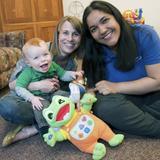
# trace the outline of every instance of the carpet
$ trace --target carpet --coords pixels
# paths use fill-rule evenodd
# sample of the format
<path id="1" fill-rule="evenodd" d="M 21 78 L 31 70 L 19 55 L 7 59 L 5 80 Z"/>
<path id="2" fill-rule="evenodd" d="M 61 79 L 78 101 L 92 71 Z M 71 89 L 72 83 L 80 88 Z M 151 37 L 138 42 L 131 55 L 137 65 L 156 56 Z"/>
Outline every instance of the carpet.
<path id="1" fill-rule="evenodd" d="M 54 160 L 91 160 L 92 158 L 93 157 L 89 154 L 80 152 L 74 145 L 67 141 L 57 143 L 54 147 L 50 147 L 42 141 L 42 140 L 39 135 L 35 135 L 35 136 L 29 138 L 15 143 L 9 146 L 4 148 L 0 146 L 0 160 Z M 106 157 L 102 160 L 160 160 L 160 139 L 157 139 L 145 138 L 129 135 L 125 135 L 125 139 L 123 143 L 119 146 L 114 148 L 109 147 L 107 143 L 105 143 L 105 144 L 107 151 Z M 6 133 L 14 126 L 12 125 L 0 118 L 0 143 L 2 143 L 3 138 Z"/>

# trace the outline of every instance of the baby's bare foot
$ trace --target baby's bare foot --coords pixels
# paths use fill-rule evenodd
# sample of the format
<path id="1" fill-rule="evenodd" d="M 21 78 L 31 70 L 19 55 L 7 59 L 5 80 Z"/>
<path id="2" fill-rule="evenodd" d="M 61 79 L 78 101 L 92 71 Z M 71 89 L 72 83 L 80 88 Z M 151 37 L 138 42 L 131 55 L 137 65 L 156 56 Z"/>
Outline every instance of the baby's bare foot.
<path id="1" fill-rule="evenodd" d="M 28 126 L 24 127 L 21 131 L 18 132 L 13 141 L 15 142 L 20 140 L 28 138 L 38 133 L 38 131 L 34 125 L 30 126 Z"/>

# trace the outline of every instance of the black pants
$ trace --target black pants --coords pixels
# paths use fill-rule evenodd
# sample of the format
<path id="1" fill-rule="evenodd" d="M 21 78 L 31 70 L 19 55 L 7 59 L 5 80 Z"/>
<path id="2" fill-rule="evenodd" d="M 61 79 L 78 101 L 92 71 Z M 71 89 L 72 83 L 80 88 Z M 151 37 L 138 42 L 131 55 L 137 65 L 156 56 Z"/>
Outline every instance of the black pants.
<path id="1" fill-rule="evenodd" d="M 112 94 L 105 96 L 98 94 L 96 95 L 98 100 L 97 101 L 94 106 L 93 109 L 94 114 L 115 128 L 130 134 L 133 134 L 143 136 L 155 137 L 160 138 L 160 92 L 155 92 L 153 93 L 152 93 L 140 96 L 134 96 L 119 94 Z"/>

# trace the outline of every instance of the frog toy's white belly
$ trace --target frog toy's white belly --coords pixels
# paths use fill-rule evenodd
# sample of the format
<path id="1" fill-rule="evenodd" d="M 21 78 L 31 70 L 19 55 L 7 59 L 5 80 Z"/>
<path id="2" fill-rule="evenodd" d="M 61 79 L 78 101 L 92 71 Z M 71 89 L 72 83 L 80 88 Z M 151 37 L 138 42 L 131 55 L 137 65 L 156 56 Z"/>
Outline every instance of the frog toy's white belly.
<path id="1" fill-rule="evenodd" d="M 72 128 L 69 133 L 71 137 L 72 137 L 77 140 L 83 140 L 87 138 L 92 132 L 94 128 L 95 124 L 94 125 L 94 120 L 90 117 L 87 115 L 81 115 L 78 121 L 77 122 Z"/>

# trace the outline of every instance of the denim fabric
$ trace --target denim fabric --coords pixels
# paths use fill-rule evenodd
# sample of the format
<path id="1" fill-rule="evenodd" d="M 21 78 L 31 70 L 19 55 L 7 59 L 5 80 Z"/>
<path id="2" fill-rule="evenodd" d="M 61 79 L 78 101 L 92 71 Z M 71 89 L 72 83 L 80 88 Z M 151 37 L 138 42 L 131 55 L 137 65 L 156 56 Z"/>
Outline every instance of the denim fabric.
<path id="1" fill-rule="evenodd" d="M 34 114 L 33 112 L 31 103 L 25 101 L 21 98 L 12 93 L 9 93 L 9 94 L 5 96 L 0 99 L 0 115 L 6 120 L 11 122 L 12 123 L 28 125 L 33 124 L 35 120 L 34 118 Z"/>
<path id="2" fill-rule="evenodd" d="M 32 106 L 30 102 L 26 102 L 24 99 L 17 96 L 16 96 L 14 92 L 12 92 L 5 96 L 0 99 L 0 115 L 6 120 L 12 123 L 19 124 L 30 125 L 36 123 L 35 116 L 33 111 Z M 43 97 L 45 98 L 49 101 L 51 101 L 53 96 L 54 95 L 70 96 L 69 95 L 69 93 L 61 90 L 59 90 L 55 92 L 53 93 L 55 94 L 49 95 L 47 97 Z M 42 116 L 41 114 L 40 117 Z"/>

